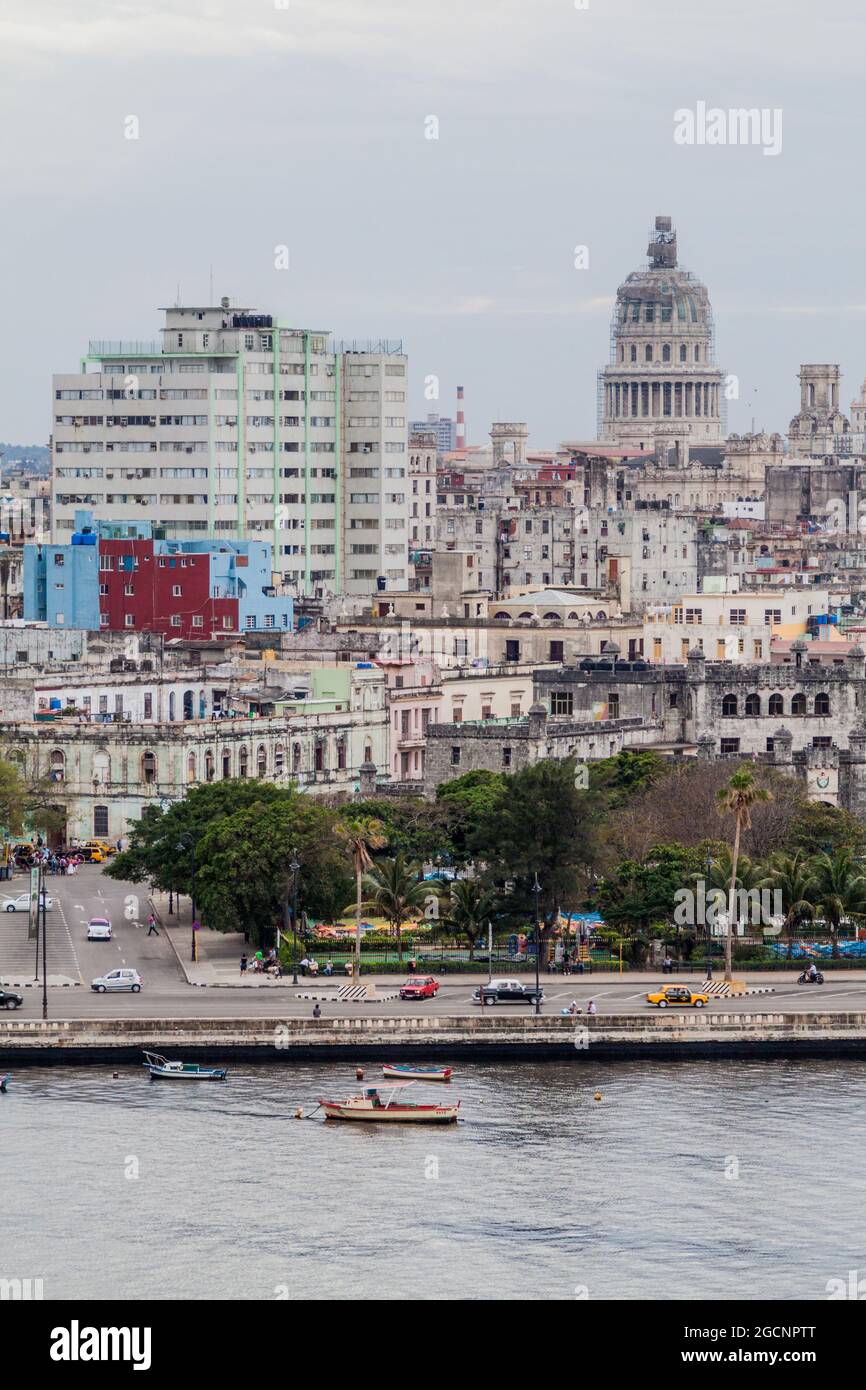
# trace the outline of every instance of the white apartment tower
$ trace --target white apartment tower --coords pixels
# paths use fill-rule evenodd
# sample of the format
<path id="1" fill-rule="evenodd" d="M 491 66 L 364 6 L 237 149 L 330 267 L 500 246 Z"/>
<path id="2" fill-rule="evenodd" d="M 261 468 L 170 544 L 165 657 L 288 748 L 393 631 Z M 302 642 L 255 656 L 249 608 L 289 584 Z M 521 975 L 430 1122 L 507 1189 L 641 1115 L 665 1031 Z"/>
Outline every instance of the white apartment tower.
<path id="1" fill-rule="evenodd" d="M 275 576 L 299 595 L 362 594 L 406 585 L 409 503 L 407 433 L 407 361 L 399 342 L 333 343 L 324 332 L 287 327 L 274 316 L 232 306 L 227 298 L 219 306 L 166 308 L 161 342 L 91 342 L 78 372 L 53 378 L 52 487 L 54 541 L 69 540 L 76 507 L 91 507 L 99 520 L 148 518 L 170 538 L 209 536 L 271 541 Z"/>

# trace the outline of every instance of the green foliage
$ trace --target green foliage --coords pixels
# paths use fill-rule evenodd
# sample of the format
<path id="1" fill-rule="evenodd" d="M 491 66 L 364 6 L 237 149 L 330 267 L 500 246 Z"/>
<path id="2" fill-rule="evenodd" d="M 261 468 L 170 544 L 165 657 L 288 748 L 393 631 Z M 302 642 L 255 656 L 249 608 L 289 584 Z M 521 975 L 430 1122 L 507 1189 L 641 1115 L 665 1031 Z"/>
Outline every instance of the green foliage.
<path id="1" fill-rule="evenodd" d="M 605 813 L 622 805 L 634 795 L 654 785 L 665 776 L 669 766 L 668 762 L 652 750 L 624 749 L 614 756 L 589 764 L 589 788 L 597 802 L 602 797 L 601 810 Z"/>
<path id="2" fill-rule="evenodd" d="M 866 844 L 866 826 L 855 816 L 843 808 L 814 802 L 804 802 L 793 819 L 789 832 L 789 842 L 792 849 L 803 849 L 807 854 L 832 853 L 839 849 L 850 849 L 862 853 Z"/>
<path id="3" fill-rule="evenodd" d="M 48 780 L 28 781 L 21 767 L 15 762 L 0 758 L 0 829 L 13 837 L 19 836 L 30 828 L 42 830 L 60 829 L 65 823 L 65 813 L 57 808 L 58 793 L 55 785 Z"/>
<path id="4" fill-rule="evenodd" d="M 374 864 L 365 880 L 365 887 L 368 895 L 362 906 L 363 910 L 385 919 L 397 938 L 398 958 L 402 958 L 402 942 L 401 933 L 403 924 L 423 917 L 430 891 L 427 885 L 419 879 L 417 866 L 410 864 L 401 853 L 393 858 L 379 860 Z"/>
<path id="5" fill-rule="evenodd" d="M 654 846 L 643 861 L 625 860 L 599 886 L 596 896 L 597 909 L 608 924 L 629 929 L 647 929 L 654 923 L 672 921 L 677 902 L 676 894 L 686 888 L 705 873 L 705 858 L 699 849 L 672 844 Z"/>
<path id="6" fill-rule="evenodd" d="M 443 926 L 452 929 L 458 937 L 463 937 L 468 941 L 470 961 L 474 958 L 475 945 L 488 931 L 488 925 L 497 914 L 498 906 L 496 895 L 479 879 L 457 879 L 450 884 L 450 890 L 446 899 Z"/>

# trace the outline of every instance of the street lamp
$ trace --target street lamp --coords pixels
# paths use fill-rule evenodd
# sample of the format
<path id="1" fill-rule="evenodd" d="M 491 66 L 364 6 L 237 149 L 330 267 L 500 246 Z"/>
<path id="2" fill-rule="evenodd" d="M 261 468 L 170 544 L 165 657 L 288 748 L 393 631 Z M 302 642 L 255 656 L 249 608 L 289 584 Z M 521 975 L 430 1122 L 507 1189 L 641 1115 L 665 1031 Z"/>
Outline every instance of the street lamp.
<path id="1" fill-rule="evenodd" d="M 706 977 L 707 981 L 713 980 L 712 967 L 711 936 L 710 920 L 705 907 L 704 911 L 705 915 L 706 947 L 707 956 Z M 708 886 L 712 867 L 712 857 L 708 848 L 706 863 L 706 878 Z M 703 897 L 706 905 L 706 891 Z"/>
<path id="2" fill-rule="evenodd" d="M 42 1007 L 42 1020 L 48 1020 L 47 973 L 47 935 L 46 902 L 45 897 L 46 889 L 44 871 L 44 863 L 40 863 L 39 878 L 39 892 L 37 916 L 37 940 L 39 925 L 39 911 L 41 911 L 42 925 L 42 973 L 43 984 Z"/>
<path id="3" fill-rule="evenodd" d="M 293 940 L 293 985 L 298 985 L 297 964 L 297 925 L 298 903 L 298 886 L 300 865 L 296 858 L 296 854 L 293 850 L 293 857 L 290 863 L 289 868 L 293 876 L 292 887 L 292 918 Z"/>
<path id="4" fill-rule="evenodd" d="M 191 907 L 192 919 L 191 942 L 191 959 L 193 963 L 197 961 L 196 934 L 196 914 L 195 891 L 196 862 L 195 855 L 196 839 L 191 832 L 186 832 L 180 836 L 177 847 L 180 852 L 189 849 L 191 857 Z"/>
<path id="5" fill-rule="evenodd" d="M 539 920 L 539 901 L 541 886 L 536 871 L 532 891 L 534 896 L 535 914 L 535 975 L 536 979 L 535 1012 L 538 1016 L 541 1012 L 540 997 L 540 977 L 539 973 L 540 959 Z"/>

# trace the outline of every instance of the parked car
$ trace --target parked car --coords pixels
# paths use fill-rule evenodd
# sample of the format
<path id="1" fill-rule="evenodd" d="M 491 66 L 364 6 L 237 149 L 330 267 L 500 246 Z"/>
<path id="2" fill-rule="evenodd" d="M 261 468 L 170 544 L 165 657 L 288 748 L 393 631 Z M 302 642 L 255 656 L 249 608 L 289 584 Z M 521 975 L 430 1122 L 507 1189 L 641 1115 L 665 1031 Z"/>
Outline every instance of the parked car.
<path id="1" fill-rule="evenodd" d="M 93 917 L 88 921 L 87 936 L 87 940 L 112 940 L 112 928 L 110 920 L 104 917 Z"/>
<path id="2" fill-rule="evenodd" d="M 401 999 L 424 999 L 434 997 L 440 987 L 438 981 L 432 976 L 410 977 L 400 988 L 399 995 Z"/>
<path id="3" fill-rule="evenodd" d="M 133 992 L 140 992 L 143 981 L 137 970 L 129 968 L 118 968 L 108 972 L 105 976 L 94 979 L 91 983 L 91 989 L 96 992 L 117 991 L 127 990 Z"/>
<path id="4" fill-rule="evenodd" d="M 679 985 L 662 986 L 658 991 L 649 993 L 645 996 L 648 1002 L 662 1009 L 669 1006 L 692 1007 L 701 1008 L 710 1002 L 710 995 L 699 991 L 694 991 L 687 986 Z"/>
<path id="5" fill-rule="evenodd" d="M 9 1010 L 20 1008 L 23 1003 L 23 998 L 16 993 L 0 988 L 0 1007 Z"/>
<path id="6" fill-rule="evenodd" d="M 2 904 L 2 909 L 7 912 L 29 912 L 30 906 L 30 892 L 24 892 L 12 897 L 4 897 Z M 43 899 L 46 910 L 51 910 L 54 906 L 53 899 L 49 896 L 44 895 L 40 901 L 41 908 Z"/>
<path id="7" fill-rule="evenodd" d="M 116 852 L 116 847 L 106 841 L 99 838 L 90 838 L 84 842 L 82 848 L 89 850 L 98 852 L 103 858 L 107 858 Z"/>
<path id="8" fill-rule="evenodd" d="M 525 1003 L 534 1004 L 536 1000 L 543 1001 L 544 993 L 541 987 L 536 990 L 535 984 L 525 984 L 516 979 L 494 979 L 473 991 L 472 1001 L 478 1003 L 483 998 L 484 1004 L 493 1004 L 502 1002 Z"/>

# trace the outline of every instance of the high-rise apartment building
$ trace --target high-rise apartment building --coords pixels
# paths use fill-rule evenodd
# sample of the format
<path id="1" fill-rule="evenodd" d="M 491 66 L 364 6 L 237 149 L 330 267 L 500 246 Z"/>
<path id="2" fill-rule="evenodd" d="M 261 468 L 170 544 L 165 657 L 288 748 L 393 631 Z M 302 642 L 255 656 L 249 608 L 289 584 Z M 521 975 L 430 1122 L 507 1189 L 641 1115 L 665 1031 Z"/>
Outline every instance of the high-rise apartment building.
<path id="1" fill-rule="evenodd" d="M 436 437 L 438 453 L 443 454 L 454 451 L 458 447 L 457 442 L 456 422 L 452 418 L 441 416 L 435 412 L 427 415 L 426 421 L 415 420 L 409 422 L 409 431 L 414 434 L 425 434 L 434 433 Z"/>
<path id="2" fill-rule="evenodd" d="M 207 536 L 270 541 L 276 577 L 300 595 L 335 593 L 361 594 L 406 584 L 409 502 L 406 417 L 407 361 L 399 342 L 332 343 L 324 332 L 287 327 L 272 315 L 234 307 L 224 298 L 219 306 L 166 308 L 161 342 L 91 342 L 78 372 L 53 377 L 52 469 L 53 539 L 61 543 L 75 527 L 75 508 L 89 507 L 100 520 L 127 520 L 141 511 L 169 540 Z"/>

